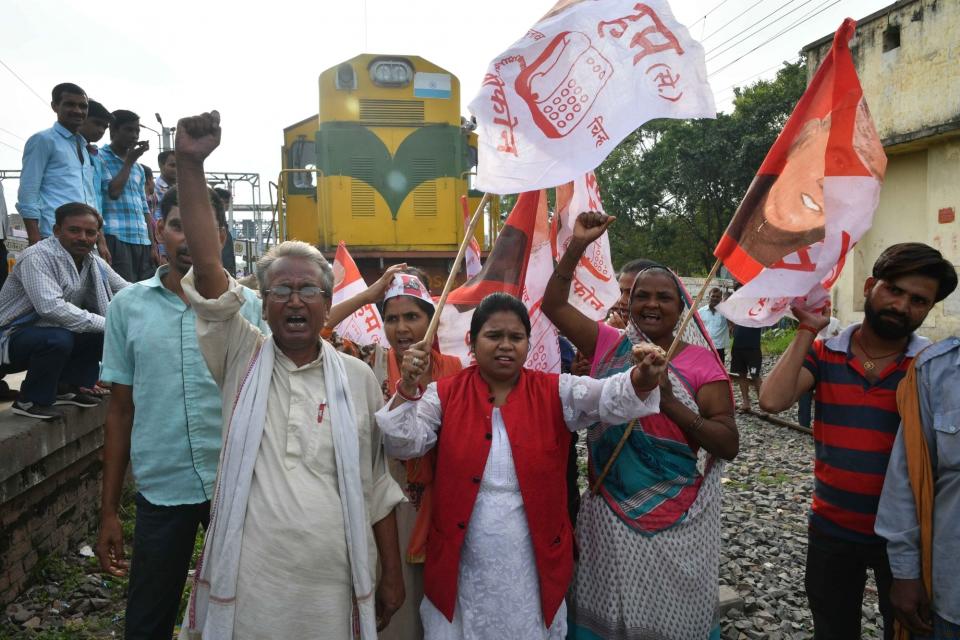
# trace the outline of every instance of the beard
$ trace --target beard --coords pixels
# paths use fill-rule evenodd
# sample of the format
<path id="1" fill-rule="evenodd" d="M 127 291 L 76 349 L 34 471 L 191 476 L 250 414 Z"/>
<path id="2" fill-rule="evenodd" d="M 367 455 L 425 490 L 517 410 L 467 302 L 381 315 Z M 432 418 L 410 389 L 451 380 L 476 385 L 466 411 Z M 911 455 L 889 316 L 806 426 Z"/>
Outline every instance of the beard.
<path id="1" fill-rule="evenodd" d="M 887 340 L 896 340 L 904 338 L 910 335 L 919 327 L 920 323 L 912 324 L 908 316 L 892 311 L 879 311 L 874 308 L 869 296 L 864 304 L 865 322 L 878 336 Z"/>

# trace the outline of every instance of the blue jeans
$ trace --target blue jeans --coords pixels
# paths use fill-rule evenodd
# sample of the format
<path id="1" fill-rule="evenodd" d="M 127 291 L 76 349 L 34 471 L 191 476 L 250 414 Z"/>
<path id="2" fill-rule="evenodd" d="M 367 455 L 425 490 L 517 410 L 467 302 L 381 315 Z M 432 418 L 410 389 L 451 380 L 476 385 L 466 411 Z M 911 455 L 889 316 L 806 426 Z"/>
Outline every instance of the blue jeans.
<path id="1" fill-rule="evenodd" d="M 960 625 L 951 622 L 934 613 L 932 613 L 934 634 L 930 636 L 920 636 L 915 634 L 911 636 L 912 640 L 955 640 L 960 638 Z"/>
<path id="2" fill-rule="evenodd" d="M 20 399 L 44 406 L 49 406 L 55 403 L 58 383 L 76 386 L 92 387 L 97 382 L 103 346 L 103 333 L 74 333 L 64 328 L 28 326 L 14 331 L 10 337 L 9 348 L 10 364 L 2 366 L 2 373 L 27 372 L 20 389 Z"/>
<path id="3" fill-rule="evenodd" d="M 136 515 L 125 624 L 125 639 L 130 640 L 168 640 L 172 639 L 183 591 L 192 557 L 198 526 L 206 528 L 209 522 L 210 502 L 170 506 L 153 505 L 139 493 L 135 496 Z"/>

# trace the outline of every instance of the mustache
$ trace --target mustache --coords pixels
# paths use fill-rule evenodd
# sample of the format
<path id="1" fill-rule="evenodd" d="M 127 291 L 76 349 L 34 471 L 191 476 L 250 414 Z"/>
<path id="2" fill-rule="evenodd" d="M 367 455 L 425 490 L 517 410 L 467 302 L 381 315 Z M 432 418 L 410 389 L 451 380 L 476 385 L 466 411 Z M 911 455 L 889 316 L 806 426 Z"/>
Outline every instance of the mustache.
<path id="1" fill-rule="evenodd" d="M 891 318 L 899 320 L 904 323 L 908 322 L 909 318 L 904 314 L 897 312 L 885 310 L 878 313 L 878 317 L 883 318 Z"/>

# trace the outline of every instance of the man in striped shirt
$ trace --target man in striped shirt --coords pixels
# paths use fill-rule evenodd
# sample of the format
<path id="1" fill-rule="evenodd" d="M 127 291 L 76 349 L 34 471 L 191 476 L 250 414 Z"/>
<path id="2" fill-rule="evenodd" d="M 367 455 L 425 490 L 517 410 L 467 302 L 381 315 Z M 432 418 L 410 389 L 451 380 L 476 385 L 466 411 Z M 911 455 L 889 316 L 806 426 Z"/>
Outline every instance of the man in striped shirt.
<path id="1" fill-rule="evenodd" d="M 874 534 L 874 524 L 887 465 L 900 421 L 896 403 L 896 390 L 911 361 L 930 341 L 915 334 L 933 307 L 957 287 L 957 273 L 938 251 L 922 243 L 901 243 L 887 248 L 876 261 L 864 285 L 864 321 L 825 341 L 814 338 L 829 322 L 829 313 L 820 316 L 794 307 L 793 311 L 800 323 L 796 337 L 775 366 L 761 390 L 760 408 L 772 412 L 786 410 L 805 392 L 815 391 L 815 486 L 810 516 L 805 585 L 814 621 L 814 640 L 860 638 L 862 601 L 868 567 L 875 575 L 886 640 L 893 637 L 893 613 L 888 596 L 892 579 L 883 539 Z"/>
<path id="2" fill-rule="evenodd" d="M 145 175 L 138 160 L 149 147 L 148 141 L 138 141 L 140 133 L 139 115 L 127 110 L 117 110 L 112 113 L 114 120 L 110 127 L 111 142 L 100 150 L 104 171 L 101 183 L 103 206 L 104 233 L 114 270 L 130 282 L 137 282 L 152 277 L 157 264 L 155 241 L 150 232 L 148 220 L 151 215 L 145 192 Z"/>

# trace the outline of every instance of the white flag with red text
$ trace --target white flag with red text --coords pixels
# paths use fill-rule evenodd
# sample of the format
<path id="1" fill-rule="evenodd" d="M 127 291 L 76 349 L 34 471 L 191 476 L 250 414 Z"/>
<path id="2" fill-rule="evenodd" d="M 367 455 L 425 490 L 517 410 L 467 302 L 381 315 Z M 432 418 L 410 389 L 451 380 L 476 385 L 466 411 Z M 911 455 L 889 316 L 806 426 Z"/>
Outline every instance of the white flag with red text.
<path id="1" fill-rule="evenodd" d="M 438 334 L 441 352 L 460 357 L 465 364 L 470 363 L 469 329 L 473 311 L 486 295 L 498 291 L 506 292 L 523 300 L 530 314 L 532 327 L 528 357 L 525 366 L 541 371 L 560 372 L 560 359 L 557 331 L 540 311 L 542 296 L 553 270 L 552 256 L 545 191 L 520 193 L 514 207 L 504 224 L 488 257 L 479 273 L 451 292 L 442 311 Z"/>
<path id="2" fill-rule="evenodd" d="M 361 345 L 378 344 L 386 346 L 387 342 L 383 329 L 381 316 L 376 306 L 368 303 L 337 325 L 335 329 L 340 336 Z M 345 244 L 340 242 L 333 262 L 334 284 L 331 304 L 335 305 L 365 291 L 367 286 Z"/>
<path id="3" fill-rule="evenodd" d="M 787 313 L 791 305 L 821 312 L 829 303 L 829 291 L 839 277 L 848 253 L 871 226 L 886 168 L 887 158 L 866 105 L 849 47 L 857 23 L 848 18 L 836 32 L 833 44 L 764 161 L 714 252 L 736 279 L 745 284 L 718 308 L 729 319 L 743 326 L 770 326 Z"/>
<path id="4" fill-rule="evenodd" d="M 644 123 L 655 118 L 685 118 L 716 117 L 713 95 L 707 80 L 703 47 L 676 21 L 666 0 L 560 0 L 541 20 L 489 64 L 479 92 L 468 107 L 479 123 L 479 157 L 476 189 L 501 194 L 538 190 L 569 182 L 598 166 L 621 140 Z"/>
<path id="5" fill-rule="evenodd" d="M 612 261 L 608 234 L 604 233 L 600 238 L 589 245 L 574 271 L 569 300 L 571 304 L 592 320 L 603 320 L 608 310 L 616 303 L 621 293 Z M 558 261 L 566 250 L 572 237 L 577 216 L 586 211 L 604 212 L 596 177 L 591 171 L 570 183 L 556 187 L 556 213 L 552 222 L 551 232 L 553 243 L 554 256 Z"/>

